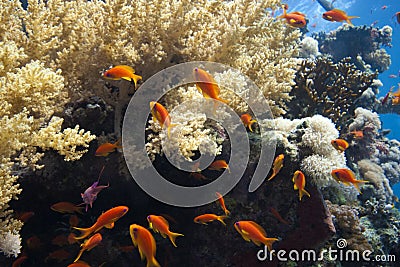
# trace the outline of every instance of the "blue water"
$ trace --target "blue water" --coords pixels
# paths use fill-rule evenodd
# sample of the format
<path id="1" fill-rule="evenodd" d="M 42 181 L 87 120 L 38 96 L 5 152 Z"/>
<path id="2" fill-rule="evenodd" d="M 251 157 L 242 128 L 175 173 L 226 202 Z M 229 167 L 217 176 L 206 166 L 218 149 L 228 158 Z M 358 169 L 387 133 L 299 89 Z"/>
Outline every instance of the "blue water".
<path id="1" fill-rule="evenodd" d="M 400 0 L 338 0 L 333 3 L 334 7 L 345 11 L 348 15 L 361 17 L 352 20 L 354 25 L 370 25 L 376 22 L 375 27 L 381 28 L 386 25 L 393 27 L 392 48 L 384 47 L 391 56 L 392 63 L 389 69 L 378 76 L 383 85 L 380 89 L 378 97 L 386 95 L 389 90 L 392 86 L 398 88 L 400 81 L 400 25 L 393 16 L 395 13 L 400 11 Z M 323 19 L 321 15 L 325 10 L 314 0 L 306 0 L 302 1 L 294 0 L 285 1 L 289 6 L 289 12 L 298 11 L 306 14 L 309 21 L 309 25 L 315 24 L 314 27 L 307 27 L 311 32 L 307 33 L 308 36 L 313 32 L 325 31 L 328 32 L 337 28 L 341 23 L 327 21 Z M 400 115 L 396 114 L 380 114 L 383 129 L 389 129 L 392 131 L 386 136 L 390 139 L 395 139 L 400 140 Z M 392 187 L 395 194 L 400 198 L 400 182 Z M 391 74 L 397 75 L 397 78 L 389 78 Z"/>

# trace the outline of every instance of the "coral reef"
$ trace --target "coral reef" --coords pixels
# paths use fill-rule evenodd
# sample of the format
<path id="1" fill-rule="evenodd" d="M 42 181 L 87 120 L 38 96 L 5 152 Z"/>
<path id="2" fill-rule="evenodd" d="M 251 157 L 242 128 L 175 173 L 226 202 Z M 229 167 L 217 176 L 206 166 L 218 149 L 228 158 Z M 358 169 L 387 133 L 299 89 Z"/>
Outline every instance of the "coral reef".
<path id="1" fill-rule="evenodd" d="M 309 58 L 314 59 L 321 54 L 319 53 L 318 48 L 318 41 L 314 39 L 311 37 L 306 37 L 301 41 L 299 49 L 299 57 L 304 58 Z"/>
<path id="2" fill-rule="evenodd" d="M 348 119 L 352 117 L 354 112 L 356 99 L 362 95 L 362 93 L 370 87 L 377 74 L 369 74 L 360 71 L 351 63 L 349 57 L 337 63 L 333 63 L 330 59 L 322 57 L 315 60 L 306 60 L 302 61 L 295 78 L 296 84 L 290 94 L 294 97 L 289 108 L 288 115 L 289 118 L 293 117 L 300 118 L 320 114 L 329 118 L 335 123 L 338 129 L 343 129 L 347 124 Z"/>
<path id="3" fill-rule="evenodd" d="M 332 55 L 334 61 L 337 62 L 347 57 L 351 59 L 350 62 L 355 64 L 360 69 L 364 71 L 376 71 L 382 72 L 388 69 L 391 62 L 390 57 L 384 48 L 379 48 L 382 46 L 386 46 L 391 47 L 392 28 L 389 26 L 385 26 L 381 29 L 369 26 L 360 26 L 352 27 L 345 23 L 336 30 L 329 33 L 319 33 L 312 36 L 318 41 L 320 53 Z"/>

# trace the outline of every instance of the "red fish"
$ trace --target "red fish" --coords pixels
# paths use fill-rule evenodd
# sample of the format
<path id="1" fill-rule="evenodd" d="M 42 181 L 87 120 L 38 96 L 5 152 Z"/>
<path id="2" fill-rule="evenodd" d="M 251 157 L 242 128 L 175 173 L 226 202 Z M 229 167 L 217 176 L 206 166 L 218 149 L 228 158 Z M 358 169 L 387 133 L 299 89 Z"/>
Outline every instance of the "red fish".
<path id="1" fill-rule="evenodd" d="M 17 219 L 25 223 L 32 217 L 36 214 L 32 211 L 26 211 L 24 212 L 16 212 L 16 219 Z"/>
<path id="2" fill-rule="evenodd" d="M 226 208 L 224 199 L 222 195 L 218 192 L 216 192 L 216 196 L 218 197 L 218 201 L 226 216 L 227 214 L 227 216 L 230 215 L 230 211 Z"/>
<path id="3" fill-rule="evenodd" d="M 142 79 L 142 77 L 133 73 L 135 73 L 135 71 L 132 67 L 125 65 L 118 65 L 108 70 L 103 73 L 103 78 L 114 80 L 118 80 L 122 79 L 135 82 L 135 89 L 137 85 L 137 81 Z"/>
<path id="4" fill-rule="evenodd" d="M 168 136 L 170 136 L 170 130 L 173 125 L 172 123 L 171 125 L 171 120 L 170 116 L 168 112 L 164 106 L 157 102 L 152 101 L 150 104 L 151 113 L 153 117 L 153 121 L 158 121 L 158 122 L 162 128 L 166 127 L 167 129 Z"/>
<path id="5" fill-rule="evenodd" d="M 23 255 L 19 257 L 13 262 L 11 267 L 20 267 L 23 262 L 29 258 L 25 255 Z"/>
<path id="6" fill-rule="evenodd" d="M 368 183 L 368 181 L 362 180 L 357 180 L 354 173 L 350 170 L 345 168 L 342 168 L 338 169 L 332 170 L 331 174 L 334 179 L 338 182 L 341 182 L 346 185 L 349 186 L 352 184 L 354 185 L 361 195 L 361 191 L 358 184 L 363 183 Z"/>
<path id="7" fill-rule="evenodd" d="M 156 259 L 155 260 L 156 250 L 156 245 L 155 240 L 150 231 L 145 228 L 141 226 L 136 224 L 132 224 L 129 229 L 131 238 L 133 243 L 135 247 L 138 247 L 140 255 L 142 260 L 146 257 L 147 261 L 147 263 L 146 267 L 160 267 L 160 265 Z"/>
<path id="8" fill-rule="evenodd" d="M 191 172 L 189 176 L 201 181 L 208 180 L 210 179 L 208 178 L 202 174 L 198 172 Z"/>
<path id="9" fill-rule="evenodd" d="M 211 170 L 222 171 L 220 170 L 227 169 L 229 173 L 230 171 L 229 166 L 226 162 L 225 160 L 217 160 L 215 161 L 209 165 L 208 169 Z"/>
<path id="10" fill-rule="evenodd" d="M 322 15 L 324 19 L 329 21 L 336 22 L 341 22 L 346 21 L 348 24 L 353 25 L 350 19 L 359 18 L 358 16 L 349 16 L 342 10 L 337 9 L 333 9 L 331 10 L 326 12 Z"/>
<path id="11" fill-rule="evenodd" d="M 67 266 L 68 267 L 89 267 L 91 266 L 87 263 L 83 261 L 79 261 L 75 262 Z"/>
<path id="12" fill-rule="evenodd" d="M 332 146 L 340 152 L 344 152 L 349 146 L 348 142 L 346 140 L 342 139 L 335 139 L 331 141 Z"/>
<path id="13" fill-rule="evenodd" d="M 51 244 L 56 245 L 61 247 L 67 245 L 68 243 L 68 237 L 62 234 L 58 235 L 52 239 Z"/>
<path id="14" fill-rule="evenodd" d="M 279 154 L 275 159 L 273 165 L 273 172 L 271 176 L 268 180 L 268 181 L 273 179 L 279 172 L 283 166 L 284 156 L 284 154 Z"/>
<path id="15" fill-rule="evenodd" d="M 64 261 L 65 260 L 71 257 L 71 254 L 65 250 L 64 249 L 61 249 L 54 251 L 50 253 L 49 254 L 45 259 L 45 263 L 46 262 L 50 260 L 54 260 L 58 262 Z"/>
<path id="16" fill-rule="evenodd" d="M 79 222 L 79 218 L 75 215 L 71 215 L 69 219 L 69 223 L 71 227 L 75 227 L 77 226 Z"/>
<path id="17" fill-rule="evenodd" d="M 164 217 L 155 215 L 150 215 L 146 217 L 149 223 L 149 227 L 154 230 L 155 233 L 159 232 L 162 236 L 164 239 L 167 235 L 168 236 L 172 244 L 176 247 L 177 247 L 175 240 L 177 236 L 183 236 L 183 234 L 171 232 L 169 229 L 169 224 L 167 220 Z"/>
<path id="18" fill-rule="evenodd" d="M 364 136 L 363 131 L 361 130 L 357 130 L 359 131 L 354 131 L 350 132 L 353 136 L 354 138 L 358 139 L 362 139 Z"/>
<path id="19" fill-rule="evenodd" d="M 246 127 L 251 131 L 249 132 L 253 132 L 252 128 L 252 124 L 257 122 L 256 120 L 252 119 L 251 115 L 247 113 L 242 115 L 241 116 L 241 120 L 245 126 Z"/>
<path id="20" fill-rule="evenodd" d="M 304 194 L 310 197 L 310 194 L 304 189 L 305 187 L 306 181 L 305 176 L 301 171 L 297 170 L 294 174 L 292 180 L 294 183 L 294 190 L 299 190 L 299 198 L 301 202 L 301 200 Z"/>
<path id="21" fill-rule="evenodd" d="M 223 221 L 228 217 L 224 215 L 220 216 L 213 214 L 202 214 L 204 215 L 200 215 L 194 218 L 194 222 L 196 223 L 203 224 L 207 225 L 207 223 L 217 220 L 221 222 L 222 224 L 226 226 L 225 222 Z"/>
<path id="22" fill-rule="evenodd" d="M 296 12 L 287 13 L 286 10 L 285 6 L 282 5 L 283 9 L 283 15 L 277 17 L 278 19 L 283 18 L 281 19 L 286 19 L 286 21 L 290 26 L 298 28 L 302 28 L 306 26 L 307 23 L 305 18 L 305 14 L 295 11 Z"/>
<path id="23" fill-rule="evenodd" d="M 259 247 L 262 243 L 263 244 L 268 247 L 269 251 L 273 250 L 272 249 L 272 244 L 279 240 L 276 238 L 268 238 L 266 233 L 264 229 L 258 224 L 252 221 L 239 221 L 234 224 L 235 229 L 239 232 L 238 233 L 243 237 L 243 239 L 249 242 L 251 241 Z"/>
<path id="24" fill-rule="evenodd" d="M 209 98 L 217 100 L 226 103 L 229 101 L 224 100 L 219 97 L 220 91 L 220 89 L 218 85 L 212 76 L 207 72 L 206 71 L 199 68 L 195 68 L 193 71 L 194 77 L 196 81 L 196 86 L 202 93 L 205 98 Z"/>
<path id="25" fill-rule="evenodd" d="M 282 223 L 288 225 L 290 224 L 286 221 L 286 219 L 285 221 L 276 209 L 272 207 L 270 207 L 269 210 L 273 216 L 277 219 Z"/>
<path id="26" fill-rule="evenodd" d="M 97 233 L 91 237 L 83 242 L 81 245 L 81 249 L 76 258 L 73 262 L 77 262 L 81 256 L 84 251 L 89 251 L 98 245 L 102 241 L 102 237 L 100 233 Z"/>
<path id="27" fill-rule="evenodd" d="M 101 156 L 105 157 L 109 155 L 109 154 L 113 152 L 117 149 L 123 148 L 122 147 L 120 144 L 120 140 L 119 140 L 113 144 L 108 142 L 103 144 L 98 147 L 95 153 L 95 156 Z"/>
<path id="28" fill-rule="evenodd" d="M 108 228 L 110 229 L 114 227 L 114 222 L 115 222 L 127 213 L 129 209 L 127 206 L 119 206 L 110 209 L 106 211 L 99 216 L 97 220 L 91 227 L 87 228 L 82 228 L 72 227 L 75 229 L 81 231 L 81 235 L 74 238 L 77 240 L 82 239 L 83 239 L 90 235 L 90 234 L 95 233 L 102 229 L 104 227 Z"/>
<path id="29" fill-rule="evenodd" d="M 83 207 L 79 207 L 72 203 L 68 202 L 59 202 L 57 203 L 52 205 L 51 208 L 54 211 L 62 213 L 68 213 L 72 214 L 76 212 L 82 214 Z"/>

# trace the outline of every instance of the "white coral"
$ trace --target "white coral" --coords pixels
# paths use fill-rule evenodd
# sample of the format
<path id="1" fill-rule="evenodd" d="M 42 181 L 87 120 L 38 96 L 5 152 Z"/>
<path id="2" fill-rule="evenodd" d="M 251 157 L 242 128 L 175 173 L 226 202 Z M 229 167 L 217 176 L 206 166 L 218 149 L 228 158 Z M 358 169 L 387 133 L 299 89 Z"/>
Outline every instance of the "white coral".
<path id="1" fill-rule="evenodd" d="M 12 233 L 8 231 L 2 234 L 0 232 L 0 251 L 2 252 L 8 257 L 14 256 L 15 258 L 20 253 L 21 247 L 21 239 L 19 235 L 20 234 Z"/>

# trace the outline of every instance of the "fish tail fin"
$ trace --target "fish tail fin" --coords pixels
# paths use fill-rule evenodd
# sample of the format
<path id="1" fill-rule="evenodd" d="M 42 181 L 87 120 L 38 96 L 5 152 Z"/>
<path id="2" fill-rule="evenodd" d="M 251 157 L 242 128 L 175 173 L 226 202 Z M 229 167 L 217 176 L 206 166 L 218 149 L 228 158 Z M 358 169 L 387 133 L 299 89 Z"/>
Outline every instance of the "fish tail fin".
<path id="1" fill-rule="evenodd" d="M 222 216 L 218 216 L 217 220 L 221 222 L 222 224 L 226 226 L 226 222 L 225 224 L 224 219 L 225 219 L 229 216 L 223 215 Z"/>
<path id="2" fill-rule="evenodd" d="M 286 18 L 287 14 L 285 5 L 282 5 L 283 13 L 283 14 L 277 17 L 278 19 L 282 18 Z"/>
<path id="3" fill-rule="evenodd" d="M 225 207 L 224 212 L 226 216 L 229 216 L 231 212 L 227 209 Z"/>
<path id="4" fill-rule="evenodd" d="M 85 250 L 81 249 L 78 254 L 75 260 L 73 261 L 74 263 L 78 261 L 83 253 L 83 251 Z"/>
<path id="5" fill-rule="evenodd" d="M 256 122 L 258 121 L 255 120 L 251 120 L 249 124 L 249 128 L 250 132 L 253 132 L 252 125 Z"/>
<path id="6" fill-rule="evenodd" d="M 361 195 L 362 193 L 360 189 L 359 184 L 367 183 L 370 181 L 362 180 L 357 180 L 353 183 L 356 188 Z"/>
<path id="7" fill-rule="evenodd" d="M 274 238 L 265 238 L 263 242 L 264 245 L 266 245 L 269 251 L 272 251 L 272 244 L 280 239 Z"/>
<path id="8" fill-rule="evenodd" d="M 276 175 L 276 174 L 277 173 L 273 172 L 270 178 L 269 177 L 267 181 L 269 181 L 273 179 Z"/>
<path id="9" fill-rule="evenodd" d="M 151 258 L 147 259 L 147 263 L 146 267 L 161 267 L 161 266 L 155 258 L 153 255 Z"/>
<path id="10" fill-rule="evenodd" d="M 176 240 L 176 237 L 180 236 L 184 236 L 183 234 L 171 232 L 168 234 L 168 236 L 170 240 L 174 246 L 175 247 L 177 247 L 175 240 Z"/>
<path id="11" fill-rule="evenodd" d="M 131 78 L 131 81 L 133 81 L 135 86 L 135 90 L 137 87 L 137 82 L 140 80 L 142 80 L 142 76 L 141 76 L 134 74 L 133 74 Z"/>
<path id="12" fill-rule="evenodd" d="M 92 227 L 88 228 L 83 228 L 73 227 L 73 229 L 75 229 L 81 232 L 81 235 L 79 236 L 72 237 L 76 240 L 84 239 L 85 238 L 91 234 L 93 230 L 93 228 Z"/>
<path id="13" fill-rule="evenodd" d="M 351 19 L 358 18 L 360 17 L 358 16 L 348 16 L 348 19 L 347 17 L 346 21 L 349 25 L 354 26 L 351 20 Z"/>
<path id="14" fill-rule="evenodd" d="M 299 189 L 299 195 L 300 201 L 304 195 L 308 195 L 306 196 L 310 197 L 310 195 L 305 189 L 301 189 L 300 191 Z"/>
<path id="15" fill-rule="evenodd" d="M 114 144 L 114 146 L 118 149 L 122 148 L 122 138 L 120 137 Z"/>
<path id="16" fill-rule="evenodd" d="M 179 124 L 169 124 L 167 128 L 167 135 L 169 139 L 170 137 L 171 128 L 176 126 Z"/>

